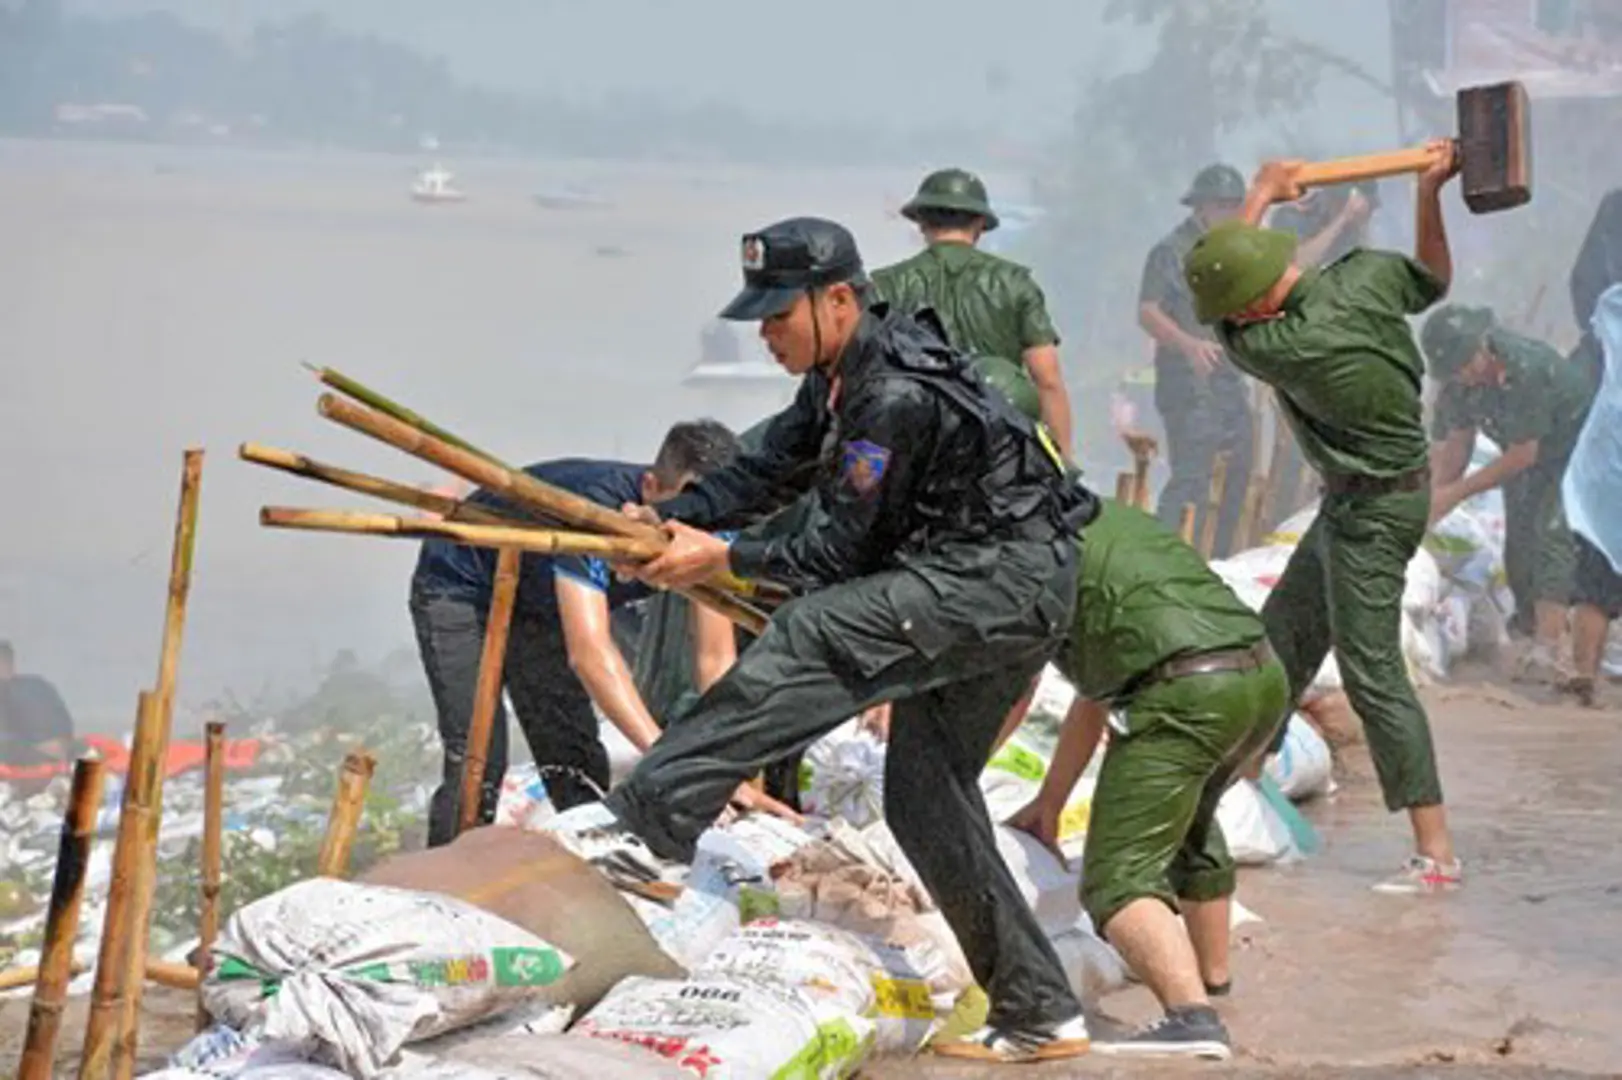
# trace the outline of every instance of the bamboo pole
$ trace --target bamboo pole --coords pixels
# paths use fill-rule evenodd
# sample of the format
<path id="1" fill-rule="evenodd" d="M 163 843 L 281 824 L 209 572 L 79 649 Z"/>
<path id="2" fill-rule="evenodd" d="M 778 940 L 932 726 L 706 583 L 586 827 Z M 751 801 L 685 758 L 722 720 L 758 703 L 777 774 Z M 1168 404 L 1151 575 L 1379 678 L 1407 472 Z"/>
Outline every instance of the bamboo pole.
<path id="1" fill-rule="evenodd" d="M 1133 505 L 1135 492 L 1134 483 L 1134 475 L 1130 472 L 1119 472 L 1117 476 L 1115 499 L 1118 504 L 1125 505 Z"/>
<path id="2" fill-rule="evenodd" d="M 1207 560 L 1211 559 L 1214 551 L 1219 519 L 1226 490 L 1228 454 L 1224 452 L 1216 455 L 1213 460 L 1207 510 L 1200 538 L 1200 552 Z"/>
<path id="3" fill-rule="evenodd" d="M 465 502 L 408 485 L 333 466 L 294 452 L 253 443 L 243 443 L 237 453 L 242 460 L 379 499 L 411 506 L 460 522 L 494 525 L 513 525 L 519 522 Z"/>
<path id="4" fill-rule="evenodd" d="M 1197 513 L 1197 509 L 1194 503 L 1185 503 L 1181 512 L 1179 528 L 1179 534 L 1183 540 L 1191 546 L 1195 544 L 1195 524 Z"/>
<path id="5" fill-rule="evenodd" d="M 1149 505 L 1149 473 L 1151 460 L 1158 450 L 1158 444 L 1154 438 L 1144 433 L 1135 432 L 1124 435 L 1124 440 L 1134 460 L 1134 479 L 1132 504 L 1140 509 L 1147 510 Z"/>
<path id="6" fill-rule="evenodd" d="M 201 973 L 193 965 L 150 959 L 145 964 L 143 972 L 145 980 L 164 987 L 185 991 L 198 992 L 201 982 Z"/>
<path id="7" fill-rule="evenodd" d="M 500 549 L 498 557 L 464 757 L 458 819 L 458 833 L 479 825 L 484 782 L 495 718 L 500 701 L 512 611 L 517 590 L 521 552 L 511 547 Z"/>
<path id="8" fill-rule="evenodd" d="M 0 993 L 28 986 L 37 982 L 40 969 L 38 965 L 28 965 L 0 971 Z M 75 959 L 70 969 L 71 976 L 76 977 L 90 969 L 87 965 Z"/>
<path id="9" fill-rule="evenodd" d="M 205 726 L 205 792 L 202 852 L 199 942 L 195 956 L 195 968 L 200 980 L 219 929 L 219 900 L 221 889 L 223 829 L 223 800 L 225 723 L 212 720 Z M 197 1027 L 200 1032 L 210 1025 L 211 1018 L 199 999 L 197 1011 Z"/>
<path id="10" fill-rule="evenodd" d="M 572 526 L 662 544 L 666 542 L 662 530 L 535 479 L 520 471 L 507 469 L 472 452 L 465 451 L 385 415 L 325 393 L 317 402 L 320 415 L 438 466 L 529 509 L 559 517 Z M 714 608 L 758 635 L 767 621 L 762 613 L 724 601 L 717 604 L 714 592 L 677 589 L 683 595 Z M 710 587 L 733 593 L 752 590 L 754 586 L 726 573 Z"/>
<path id="11" fill-rule="evenodd" d="M 1282 412 L 1278 404 L 1276 393 L 1268 393 L 1265 399 L 1268 404 L 1272 429 L 1272 442 L 1265 477 L 1251 527 L 1252 542 L 1259 542 L 1271 530 L 1273 513 L 1278 497 L 1277 487 L 1280 483 L 1288 449 L 1288 434 Z"/>
<path id="12" fill-rule="evenodd" d="M 156 701 L 153 692 L 143 691 L 139 695 L 130 769 L 127 775 L 115 843 L 111 877 L 79 1071 L 79 1080 L 105 1080 L 112 1075 L 113 1048 L 118 1038 L 125 999 L 126 962 L 131 923 L 131 891 L 135 885 L 135 865 L 141 854 L 139 839 L 150 808 L 136 799 L 134 757 L 147 754 L 147 745 L 157 737 Z"/>
<path id="13" fill-rule="evenodd" d="M 375 759 L 361 748 L 346 755 L 339 774 L 337 789 L 327 829 L 319 856 L 317 872 L 319 876 L 341 878 L 347 873 L 354 838 L 364 805 L 367 787 L 375 769 Z"/>
<path id="14" fill-rule="evenodd" d="M 174 541 L 158 675 L 155 687 L 156 733 L 143 759 L 132 753 L 126 791 L 134 791 L 151 810 L 143 823 L 139 853 L 133 867 L 133 885 L 130 896 L 131 928 L 125 962 L 123 1018 L 113 1060 L 115 1078 L 125 1080 L 133 1075 L 139 1038 L 139 1009 L 145 981 L 145 965 L 156 882 L 158 837 L 161 819 L 164 766 L 172 725 L 175 691 L 192 573 L 204 451 L 194 448 L 185 450 L 180 499 Z"/>
<path id="15" fill-rule="evenodd" d="M 1294 499 L 1294 505 L 1289 512 L 1294 513 L 1299 511 L 1313 501 L 1313 487 L 1320 482 L 1317 472 L 1309 463 L 1303 461 Z"/>
<path id="16" fill-rule="evenodd" d="M 643 540 L 511 525 L 501 526 L 471 525 L 434 519 L 282 507 L 263 507 L 260 513 L 260 523 L 267 527 L 398 537 L 408 539 L 444 539 L 463 544 L 546 555 L 592 555 L 616 561 L 641 562 L 657 557 L 661 549 Z"/>
<path id="17" fill-rule="evenodd" d="M 49 1080 L 53 1073 L 55 1049 L 73 965 L 73 947 L 77 936 L 86 872 L 103 790 L 103 762 L 93 757 L 76 761 L 68 805 L 63 824 L 49 907 L 44 932 L 44 944 L 26 1030 L 24 1047 L 16 1080 Z"/>
<path id="18" fill-rule="evenodd" d="M 515 467 L 476 447 L 445 429 L 438 426 L 420 415 L 330 367 L 319 368 L 305 364 L 323 384 L 346 395 L 372 409 L 448 444 L 507 469 L 516 471 Z"/>

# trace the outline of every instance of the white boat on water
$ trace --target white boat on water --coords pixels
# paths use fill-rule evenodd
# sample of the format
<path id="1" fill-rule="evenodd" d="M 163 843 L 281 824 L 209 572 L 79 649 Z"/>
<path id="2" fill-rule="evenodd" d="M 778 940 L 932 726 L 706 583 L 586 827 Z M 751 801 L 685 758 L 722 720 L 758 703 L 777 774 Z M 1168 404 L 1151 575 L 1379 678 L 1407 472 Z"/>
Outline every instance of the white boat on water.
<path id="1" fill-rule="evenodd" d="M 768 358 L 753 358 L 739 361 L 702 361 L 691 368 L 683 380 L 687 385 L 754 384 L 786 383 L 790 378 L 776 362 Z"/>
<path id="2" fill-rule="evenodd" d="M 410 191 L 411 197 L 415 202 L 433 204 L 462 202 L 467 198 L 466 193 L 453 185 L 454 175 L 440 165 L 436 164 L 420 173 L 413 184 Z"/>

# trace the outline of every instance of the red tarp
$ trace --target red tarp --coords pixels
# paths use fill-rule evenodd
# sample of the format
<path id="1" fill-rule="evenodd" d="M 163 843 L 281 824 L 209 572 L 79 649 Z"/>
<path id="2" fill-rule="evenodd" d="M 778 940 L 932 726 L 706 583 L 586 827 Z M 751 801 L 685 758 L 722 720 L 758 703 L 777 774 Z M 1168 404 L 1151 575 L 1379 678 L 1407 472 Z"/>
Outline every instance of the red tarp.
<path id="1" fill-rule="evenodd" d="M 201 741 L 177 740 L 169 745 L 164 765 L 165 778 L 204 767 L 206 745 Z M 73 767 L 71 760 L 25 765 L 0 764 L 0 781 L 37 781 L 70 774 Z M 97 753 L 104 760 L 106 770 L 119 774 L 128 773 L 130 754 L 119 738 L 91 735 L 80 740 L 84 747 Z M 263 745 L 260 739 L 226 740 L 224 744 L 224 767 L 228 772 L 251 768 L 257 761 Z"/>

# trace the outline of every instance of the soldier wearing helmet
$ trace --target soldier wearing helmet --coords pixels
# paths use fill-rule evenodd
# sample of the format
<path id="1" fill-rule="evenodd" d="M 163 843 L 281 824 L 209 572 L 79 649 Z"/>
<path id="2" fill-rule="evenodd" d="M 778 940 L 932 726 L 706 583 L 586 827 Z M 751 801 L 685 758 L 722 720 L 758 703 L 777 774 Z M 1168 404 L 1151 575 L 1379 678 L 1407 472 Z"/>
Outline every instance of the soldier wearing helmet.
<path id="1" fill-rule="evenodd" d="M 1504 563 L 1516 607 L 1510 629 L 1534 642 L 1518 674 L 1531 681 L 1557 681 L 1562 677 L 1559 653 L 1574 585 L 1576 553 L 1562 506 L 1560 486 L 1568 462 L 1597 391 L 1590 366 L 1569 361 L 1550 346 L 1502 328 L 1489 309 L 1447 305 L 1433 312 L 1422 328 L 1421 341 L 1432 378 L 1441 383 L 1432 423 L 1432 522 L 1442 519 L 1462 502 L 1498 486 L 1503 488 L 1506 527 Z M 1501 449 L 1500 457 L 1482 468 L 1466 473 L 1478 431 L 1492 439 Z"/>
<path id="2" fill-rule="evenodd" d="M 1407 566 L 1424 539 L 1430 512 L 1429 447 L 1422 416 L 1423 360 L 1407 320 L 1441 300 L 1452 278 L 1452 264 L 1440 206 L 1440 189 L 1458 170 L 1450 143 L 1437 142 L 1435 164 L 1418 178 L 1416 257 L 1363 248 L 1322 269 L 1303 269 L 1293 261 L 1296 243 L 1291 233 L 1258 227 L 1270 204 L 1300 198 L 1294 162 L 1271 162 L 1262 167 L 1247 196 L 1240 220 L 1224 223 L 1197 240 L 1184 262 L 1185 273 L 1199 320 L 1213 326 L 1233 364 L 1275 388 L 1282 413 L 1323 483 L 1321 508 L 1263 607 L 1268 636 L 1288 670 L 1293 700 L 1297 702 L 1333 648 L 1350 703 L 1361 718 L 1388 809 L 1408 812 L 1416 850 L 1400 874 L 1375 886 L 1382 892 L 1423 894 L 1462 885 L 1462 869 L 1453 850 L 1427 717 L 1415 693 L 1399 643 Z"/>
<path id="3" fill-rule="evenodd" d="M 992 1061 L 1054 1060 L 1083 1054 L 1089 1045 L 1083 1012 L 1051 947 L 999 854 L 977 781 L 1007 710 L 1063 644 L 1076 601 L 1079 531 L 1099 509 L 1043 431 L 985 383 L 930 319 L 870 301 L 858 247 L 846 228 L 822 218 L 794 218 L 743 237 L 743 287 L 721 317 L 755 323 L 773 358 L 802 382 L 792 404 L 770 420 L 757 448 L 655 509 L 627 507 L 644 521 L 664 520 L 671 545 L 635 574 L 661 588 L 705 580 L 722 571 L 794 582 L 806 593 L 777 610 L 762 634 L 604 802 L 613 824 L 572 834 L 576 851 L 614 873 L 659 874 L 662 859 L 691 861 L 699 835 L 712 826 L 738 785 L 789 751 L 808 745 L 875 704 L 894 703 L 884 811 L 895 837 L 948 921 L 991 1004 L 986 1027 L 967 1039 L 936 1045 L 936 1053 Z M 797 498 L 815 499 L 800 528 L 787 533 L 753 521 Z M 748 524 L 730 543 L 702 530 Z"/>
<path id="4" fill-rule="evenodd" d="M 963 169 L 947 168 L 928 174 L 900 213 L 919 226 L 928 246 L 917 255 L 873 273 L 873 283 L 880 298 L 909 313 L 927 307 L 936 312 L 953 346 L 977 358 L 996 358 L 1004 363 L 981 364 L 989 379 L 1028 409 L 1034 399 L 1035 415 L 1048 427 L 1064 454 L 1072 451 L 1072 413 L 1058 353 L 1059 336 L 1049 315 L 1044 293 L 1027 268 L 976 247 L 980 238 L 1000 225 L 981 179 Z"/>
<path id="5" fill-rule="evenodd" d="M 1203 535 L 1214 461 L 1218 454 L 1227 454 L 1226 484 L 1216 526 L 1214 552 L 1219 555 L 1230 553 L 1243 508 L 1245 482 L 1252 470 L 1253 419 L 1243 378 L 1226 359 L 1210 331 L 1198 321 L 1182 272 L 1182 259 L 1202 234 L 1238 213 L 1245 196 L 1244 180 L 1232 166 L 1214 163 L 1198 172 L 1181 202 L 1191 210 L 1189 216 L 1148 253 L 1139 292 L 1139 324 L 1155 342 L 1155 402 L 1165 428 L 1170 476 L 1159 496 L 1158 517 L 1175 528 L 1187 503 L 1196 507 L 1195 535 Z"/>

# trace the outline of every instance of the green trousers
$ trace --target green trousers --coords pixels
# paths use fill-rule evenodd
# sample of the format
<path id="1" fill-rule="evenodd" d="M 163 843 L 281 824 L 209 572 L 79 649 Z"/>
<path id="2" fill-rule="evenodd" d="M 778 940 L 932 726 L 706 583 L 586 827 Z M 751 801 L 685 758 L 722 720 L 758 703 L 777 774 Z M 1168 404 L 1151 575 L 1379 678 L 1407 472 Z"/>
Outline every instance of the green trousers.
<path id="1" fill-rule="evenodd" d="M 1176 910 L 1178 900 L 1209 901 L 1232 895 L 1237 873 L 1216 816 L 1218 802 L 1246 761 L 1265 747 L 1288 714 L 1289 684 L 1282 664 L 1275 660 L 1257 670 L 1196 675 L 1152 684 L 1136 694 L 1124 708 L 1127 732 L 1112 732 L 1093 798 L 1083 863 L 1082 903 L 1100 933 L 1114 915 L 1135 900 L 1154 896 Z"/>
<path id="2" fill-rule="evenodd" d="M 1429 490 L 1371 495 L 1326 495 L 1315 520 L 1302 538 L 1262 611 L 1269 638 L 1289 676 L 1291 702 L 1298 701 L 1333 648 L 1348 699 L 1362 722 L 1387 807 L 1392 810 L 1442 804 L 1442 793 L 1428 720 L 1414 690 L 1401 648 L 1402 602 L 1406 568 L 1424 537 L 1429 511 Z"/>
<path id="3" fill-rule="evenodd" d="M 1560 488 L 1569 455 L 1543 460 L 1503 485 L 1506 525 L 1504 557 L 1506 574 L 1516 607 L 1512 625 L 1517 630 L 1530 636 L 1535 626 L 1534 606 L 1538 601 L 1568 605 L 1574 585 L 1575 551 L 1564 513 Z"/>

